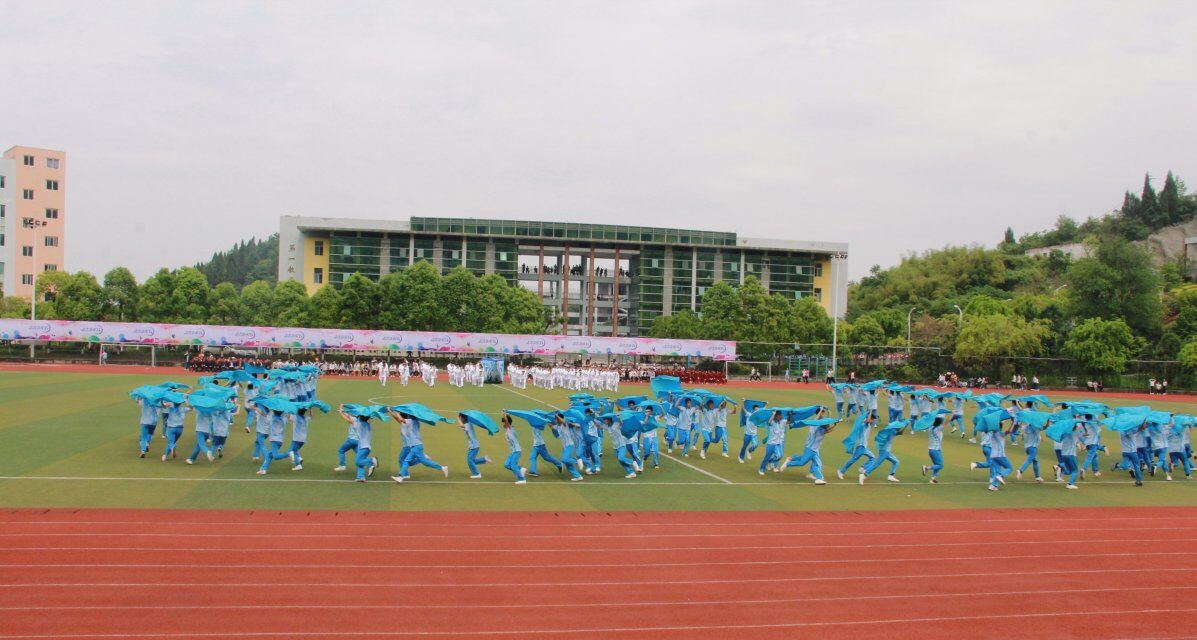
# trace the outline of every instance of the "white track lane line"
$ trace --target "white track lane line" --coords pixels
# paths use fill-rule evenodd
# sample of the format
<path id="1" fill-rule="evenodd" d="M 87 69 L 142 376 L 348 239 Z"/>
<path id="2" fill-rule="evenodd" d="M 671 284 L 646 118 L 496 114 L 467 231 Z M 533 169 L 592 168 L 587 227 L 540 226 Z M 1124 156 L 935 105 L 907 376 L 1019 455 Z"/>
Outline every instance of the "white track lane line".
<path id="1" fill-rule="evenodd" d="M 898 593 L 894 594 L 734 600 L 724 599 L 708 601 L 697 600 L 614 602 L 576 602 L 563 605 L 572 608 L 635 607 L 647 607 L 793 604 L 850 601 L 875 601 L 931 598 L 992 597 L 1038 595 L 1058 595 L 1092 593 L 1119 593 L 1145 591 L 1194 590 L 1197 586 L 1120 587 L 1055 590 L 1026 590 L 979 592 Z M 445 604 L 404 604 L 354 605 L 354 608 L 382 610 L 438 609 L 527 609 L 536 607 L 527 603 L 502 604 L 456 602 Z M 50 606 L 0 606 L 0 611 L 150 610 L 161 611 L 162 605 L 54 605 Z M 263 605 L 248 605 L 232 603 L 217 605 L 192 605 L 184 603 L 171 603 L 171 610 L 192 610 L 261 609 Z M 344 609 L 346 604 L 309 604 L 271 604 L 268 608 L 281 610 Z M 542 606 L 564 606 L 556 603 Z"/>
<path id="2" fill-rule="evenodd" d="M 1134 609 L 1044 612 L 1040 613 L 1008 613 L 988 615 L 896 618 L 869 620 L 848 620 L 840 621 L 711 625 L 641 626 L 633 627 L 590 627 L 561 629 L 477 630 L 462 629 L 429 631 L 352 631 L 345 629 L 331 631 L 204 632 L 40 634 L 0 635 L 0 639 L 21 638 L 40 639 L 111 638 L 185 638 L 268 637 L 413 637 L 518 636 L 630 633 L 685 631 L 693 632 L 777 629 L 789 629 L 957 622 L 972 622 L 986 620 L 1032 619 L 1106 615 L 1131 616 L 1149 616 L 1155 614 L 1196 613 L 1197 608 L 1174 608 L 1170 609 Z"/>

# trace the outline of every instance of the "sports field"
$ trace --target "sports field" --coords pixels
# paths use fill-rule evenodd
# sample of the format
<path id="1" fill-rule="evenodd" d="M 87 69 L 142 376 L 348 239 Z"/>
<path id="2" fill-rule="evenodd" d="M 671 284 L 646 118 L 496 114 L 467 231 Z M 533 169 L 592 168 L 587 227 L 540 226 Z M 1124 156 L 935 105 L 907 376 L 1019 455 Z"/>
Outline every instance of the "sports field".
<path id="1" fill-rule="evenodd" d="M 193 416 L 189 416 L 178 460 L 160 461 L 164 440 L 156 437 L 149 458 L 137 458 L 138 410 L 126 393 L 135 386 L 167 380 L 168 375 L 31 371 L 0 371 L 0 506 L 228 509 L 584 511 L 921 509 L 1098 506 L 1160 506 L 1197 504 L 1197 481 L 1150 479 L 1137 488 L 1124 473 L 1105 473 L 1102 478 L 1086 478 L 1077 492 L 1051 482 L 1050 468 L 1044 470 L 1047 483 L 1013 480 L 1000 492 L 985 491 L 987 475 L 969 471 L 968 462 L 981 459 L 977 446 L 945 434 L 944 456 L 947 466 L 938 485 L 928 485 L 919 470 L 928 461 L 924 434 L 900 436 L 894 449 L 902 462 L 899 484 L 887 483 L 881 470 L 862 488 L 851 475 L 838 481 L 833 472 L 847 457 L 839 441 L 847 434 L 847 424 L 829 435 L 823 449 L 828 486 L 813 486 L 801 470 L 758 476 L 756 460 L 739 465 L 734 456 L 741 440 L 738 426 L 731 426 L 731 457 L 663 454 L 660 467 L 626 480 L 617 464 L 606 464 L 601 474 L 573 484 L 546 464 L 538 477 L 519 487 L 500 463 L 508 451 L 500 436 L 483 436 L 483 453 L 498 462 L 483 467 L 484 479 L 470 480 L 464 463 L 465 441 L 457 427 L 446 425 L 424 428 L 427 454 L 452 469 L 448 480 L 429 468 L 413 468 L 411 481 L 398 485 L 388 478 L 395 470 L 399 436 L 393 422 L 376 425 L 373 445 L 382 467 L 368 484 L 355 484 L 350 472 L 335 473 L 337 447 L 345 437 L 346 425 L 337 415 L 316 413 L 304 451 L 304 470 L 294 473 L 285 461 L 275 464 L 267 476 L 254 475 L 257 465 L 250 460 L 252 440 L 239 416 L 222 461 L 183 464 L 194 443 Z M 339 402 L 420 402 L 447 416 L 470 407 L 498 416 L 502 408 L 527 409 L 566 406 L 568 390 L 514 389 L 502 384 L 457 389 L 442 382 L 432 389 L 417 380 L 404 389 L 393 382 L 384 389 L 376 380 L 327 377 L 320 380 L 318 396 L 335 407 Z M 831 395 L 820 386 L 799 390 L 795 388 L 727 387 L 729 395 L 767 400 L 773 405 L 831 404 Z M 1177 412 L 1197 411 L 1193 404 L 1171 401 L 1151 403 L 1157 408 Z M 1113 457 L 1101 461 L 1106 470 L 1117 457 L 1117 440 L 1106 434 Z M 786 453 L 799 453 L 803 437 L 790 437 Z M 1016 466 L 1022 462 L 1022 451 L 1012 444 L 1009 456 Z M 648 393 L 646 386 L 625 386 L 620 394 Z M 1108 399 L 1111 404 L 1143 404 L 1143 399 Z M 531 436 L 522 430 L 526 465 Z M 1045 447 L 1040 458 L 1050 467 L 1051 452 Z M 194 382 L 194 377 L 169 375 L 181 382 Z M 549 450 L 561 449 L 549 436 Z"/>

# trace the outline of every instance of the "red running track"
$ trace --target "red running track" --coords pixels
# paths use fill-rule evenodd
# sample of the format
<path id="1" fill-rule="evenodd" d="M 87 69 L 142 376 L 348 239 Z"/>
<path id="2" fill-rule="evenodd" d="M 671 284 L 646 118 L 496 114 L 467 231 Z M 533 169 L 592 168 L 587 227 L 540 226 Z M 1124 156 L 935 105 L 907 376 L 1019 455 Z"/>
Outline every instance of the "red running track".
<path id="1" fill-rule="evenodd" d="M 118 510 L 0 510 L 0 638 L 553 638 L 782 639 L 824 635 L 836 638 L 1135 638 L 1185 638 L 1197 609 L 1197 508 L 779 513 L 449 513 Z"/>

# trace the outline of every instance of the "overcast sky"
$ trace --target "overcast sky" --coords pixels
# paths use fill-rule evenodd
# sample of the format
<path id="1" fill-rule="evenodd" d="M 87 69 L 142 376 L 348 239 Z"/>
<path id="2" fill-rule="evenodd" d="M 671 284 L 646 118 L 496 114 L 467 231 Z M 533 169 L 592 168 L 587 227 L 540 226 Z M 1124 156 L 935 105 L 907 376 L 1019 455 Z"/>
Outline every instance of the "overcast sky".
<path id="1" fill-rule="evenodd" d="M 393 218 L 422 215 L 604 222 L 736 231 L 745 236 L 850 242 L 854 279 L 876 263 L 888 266 L 910 251 L 964 243 L 995 244 L 1008 224 L 1019 233 L 1049 226 L 1061 212 L 1080 218 L 1109 211 L 1148 171 L 1161 177 L 1170 168 L 1197 185 L 1197 4 L 1190 2 L 565 2 L 147 2 L 71 3 L 4 0 L 0 4 L 0 145 L 22 144 L 67 150 L 69 160 L 67 268 L 102 272 L 121 263 L 143 278 L 159 267 L 191 264 L 244 238 L 276 232 L 280 214 Z"/>

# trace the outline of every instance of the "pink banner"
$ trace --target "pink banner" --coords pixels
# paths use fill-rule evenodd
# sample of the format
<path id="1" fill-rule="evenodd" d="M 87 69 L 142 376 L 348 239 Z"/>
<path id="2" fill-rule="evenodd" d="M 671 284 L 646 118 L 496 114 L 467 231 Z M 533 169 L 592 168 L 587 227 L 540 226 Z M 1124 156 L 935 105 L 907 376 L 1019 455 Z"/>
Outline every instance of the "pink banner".
<path id="1" fill-rule="evenodd" d="M 586 354 L 688 356 L 728 360 L 736 360 L 736 342 L 721 341 L 543 335 L 419 332 L 229 326 L 40 320 L 0 319 L 0 339 L 157 345 L 206 346 L 245 348 L 281 348 L 464 352 L 477 353 L 542 354 L 571 353 Z"/>

